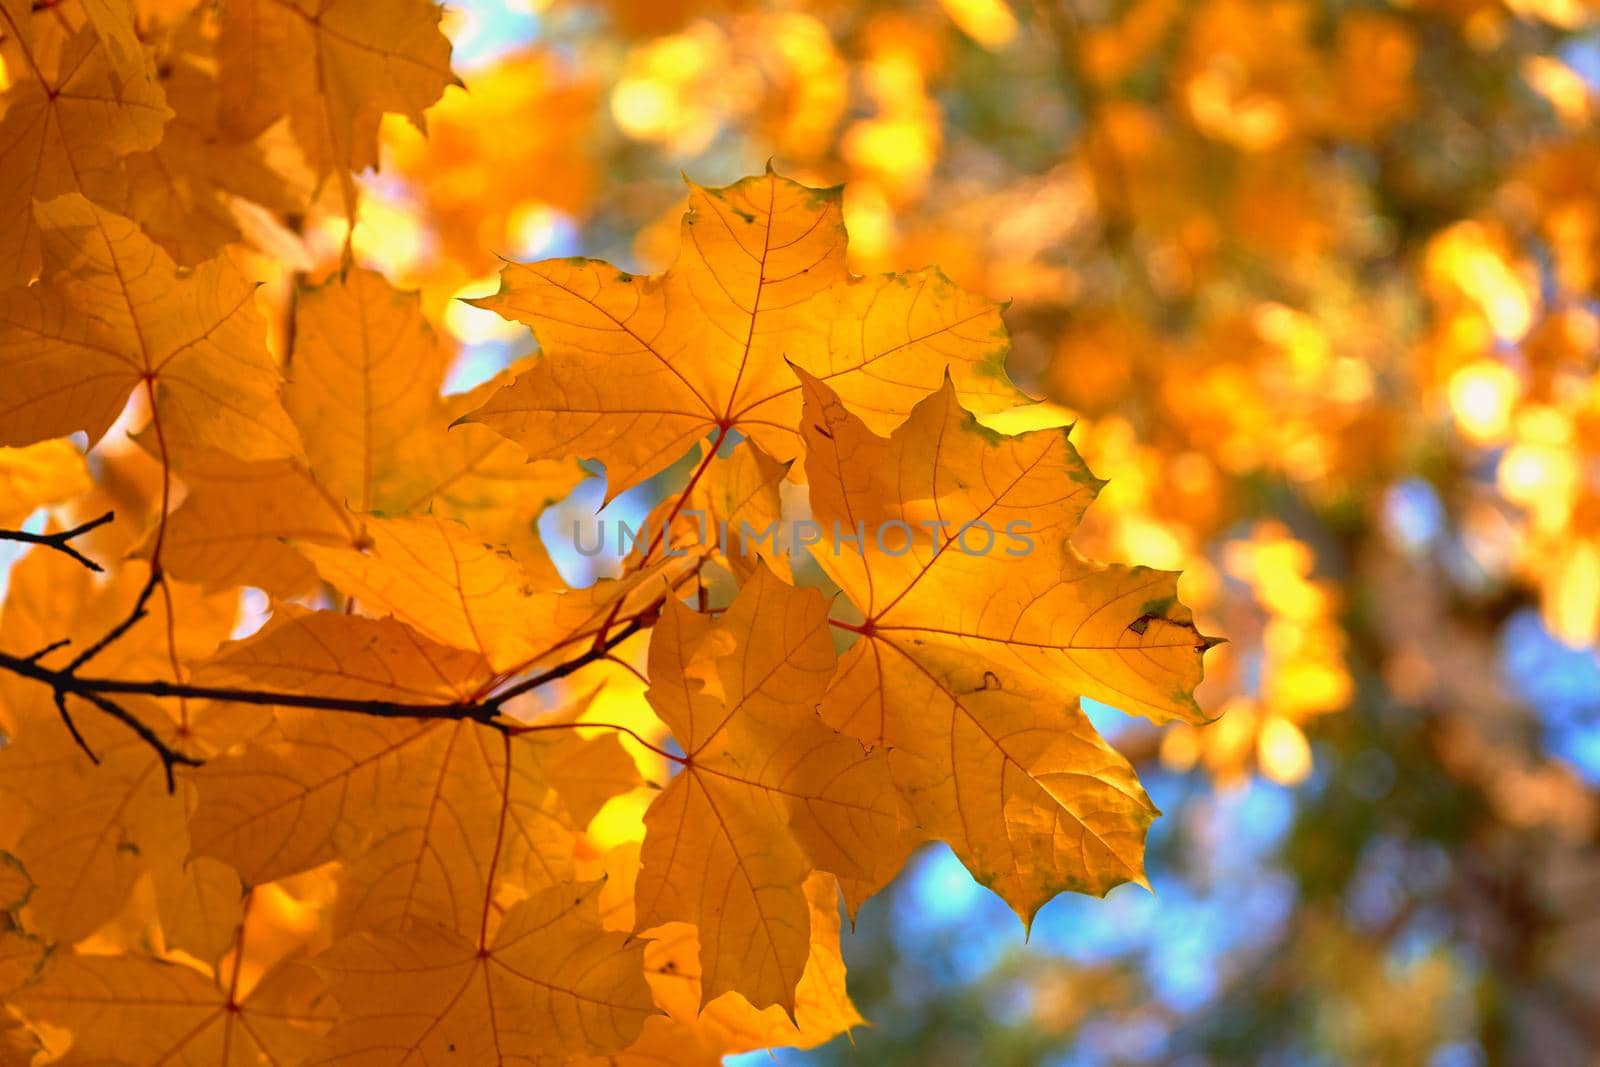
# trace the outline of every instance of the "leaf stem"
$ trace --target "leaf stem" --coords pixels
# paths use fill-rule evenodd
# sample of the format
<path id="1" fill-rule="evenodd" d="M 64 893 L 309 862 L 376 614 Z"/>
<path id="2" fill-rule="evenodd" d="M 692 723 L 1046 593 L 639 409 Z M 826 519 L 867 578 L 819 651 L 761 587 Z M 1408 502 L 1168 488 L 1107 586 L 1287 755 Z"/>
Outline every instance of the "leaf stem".
<path id="1" fill-rule="evenodd" d="M 681 765 L 688 765 L 688 759 L 661 748 L 647 740 L 632 728 L 619 724 L 603 722 L 577 721 L 576 722 L 520 724 L 506 727 L 506 732 L 513 735 L 562 729 L 579 729 L 590 728 L 611 730 L 624 734 L 648 750 L 664 758 Z"/>
<path id="2" fill-rule="evenodd" d="M 730 425 L 725 423 L 719 429 L 714 440 L 692 474 L 672 509 L 656 531 L 639 564 L 641 568 L 647 564 L 656 550 L 660 547 L 672 523 L 684 508 L 697 484 L 709 468 L 729 433 Z"/>

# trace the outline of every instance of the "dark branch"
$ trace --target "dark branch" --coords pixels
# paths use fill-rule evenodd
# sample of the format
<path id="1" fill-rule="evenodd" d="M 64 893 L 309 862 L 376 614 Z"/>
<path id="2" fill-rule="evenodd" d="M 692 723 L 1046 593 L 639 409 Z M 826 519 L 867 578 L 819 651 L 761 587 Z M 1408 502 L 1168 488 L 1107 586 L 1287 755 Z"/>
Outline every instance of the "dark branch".
<path id="1" fill-rule="evenodd" d="M 58 640 L 46 645 L 28 656 L 27 659 L 30 662 L 37 662 L 45 656 L 52 652 L 69 645 L 72 643 L 71 637 Z"/>
<path id="2" fill-rule="evenodd" d="M 514 697 L 566 676 L 591 663 L 607 658 L 612 650 L 634 634 L 652 624 L 658 616 L 660 606 L 658 602 L 635 617 L 621 629 L 608 635 L 603 631 L 596 643 L 580 656 L 513 685 L 488 699 L 486 704 L 496 709 Z"/>
<path id="3" fill-rule="evenodd" d="M 160 583 L 162 574 L 159 563 L 153 561 L 149 576 L 137 597 L 129 614 L 97 641 L 74 658 L 64 669 L 64 673 L 74 672 L 119 639 L 147 614 L 149 600 Z"/>
<path id="4" fill-rule="evenodd" d="M 97 563 L 80 553 L 69 542 L 113 520 L 114 512 L 108 512 L 96 518 L 71 529 L 45 534 L 36 534 L 21 530 L 0 529 L 0 539 L 44 546 L 67 555 L 92 571 L 100 572 L 104 569 Z"/>
<path id="5" fill-rule="evenodd" d="M 76 743 L 94 765 L 99 765 L 100 759 L 90 746 L 79 730 L 66 703 L 66 693 L 58 689 L 54 694 L 54 700 L 59 716 Z"/>
<path id="6" fill-rule="evenodd" d="M 150 572 L 128 615 L 61 668 L 47 667 L 41 661 L 46 655 L 69 644 L 71 639 L 58 640 L 27 656 L 15 656 L 0 650 L 0 669 L 49 687 L 60 717 L 77 744 L 96 765 L 100 760 L 76 725 L 68 705 L 68 697 L 78 697 L 134 732 L 161 759 L 169 792 L 175 790 L 175 766 L 199 766 L 202 761 L 181 751 L 112 698 L 116 696 L 212 700 L 226 703 L 291 707 L 392 718 L 468 720 L 493 728 L 509 737 L 528 725 L 500 718 L 504 705 L 518 696 L 565 677 L 594 662 L 614 658 L 613 649 L 658 620 L 666 595 L 660 597 L 613 632 L 623 601 L 614 605 L 588 648 L 578 656 L 515 683 L 502 674 L 490 680 L 486 689 L 466 700 L 427 703 L 347 698 L 249 688 L 199 685 L 155 679 L 135 680 L 83 676 L 81 668 L 126 634 L 148 614 L 149 601 L 164 579 L 159 553 L 168 513 L 168 485 L 163 481 L 162 519 L 151 556 Z M 46 545 L 71 556 L 97 572 L 102 569 L 72 548 L 69 540 L 112 520 L 111 512 L 77 528 L 46 536 L 0 530 L 4 538 Z M 678 502 L 679 509 L 717 451 L 713 445 Z M 153 420 L 161 446 L 164 476 L 170 473 L 159 421 Z M 531 663 L 513 669 L 519 673 Z"/>
<path id="7" fill-rule="evenodd" d="M 65 702 L 70 695 L 81 698 L 133 731 L 158 754 L 166 773 L 169 791 L 174 788 L 175 766 L 199 766 L 201 761 L 176 749 L 141 720 L 111 699 L 115 696 L 145 696 L 155 698 L 190 698 L 251 705 L 294 707 L 390 718 L 469 720 L 503 731 L 513 731 L 519 724 L 499 719 L 504 707 L 513 698 L 571 674 L 592 663 L 609 658 L 613 649 L 657 619 L 662 601 L 657 601 L 584 653 L 479 700 L 429 703 L 347 698 L 249 688 L 200 685 L 164 681 L 88 677 L 77 673 L 84 662 L 127 630 L 142 614 L 152 582 L 128 618 L 90 649 L 62 668 L 48 667 L 39 662 L 43 655 L 64 641 L 28 656 L 16 656 L 0 651 L 0 669 L 51 688 L 60 717 L 81 748 L 96 764 L 100 761 L 77 728 Z"/>
<path id="8" fill-rule="evenodd" d="M 79 694 L 103 712 L 126 726 L 157 753 L 163 765 L 168 793 L 175 792 L 174 766 L 178 765 L 201 766 L 201 761 L 172 747 L 141 720 L 114 702 L 94 691 L 87 691 Z"/>

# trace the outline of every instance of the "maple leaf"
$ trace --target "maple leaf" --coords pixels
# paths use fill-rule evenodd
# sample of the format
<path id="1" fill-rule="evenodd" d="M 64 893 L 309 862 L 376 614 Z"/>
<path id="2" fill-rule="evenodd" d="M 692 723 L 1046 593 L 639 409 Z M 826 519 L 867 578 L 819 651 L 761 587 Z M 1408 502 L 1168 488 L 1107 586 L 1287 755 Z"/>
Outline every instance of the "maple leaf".
<path id="1" fill-rule="evenodd" d="M 810 951 L 796 993 L 793 1020 L 776 1005 L 758 1011 L 736 993 L 725 994 L 706 1005 L 700 987 L 698 936 L 694 927 L 683 923 L 669 924 L 657 930 L 645 953 L 645 969 L 657 1004 L 669 1013 L 674 1023 L 723 1055 L 776 1047 L 811 1048 L 864 1023 L 845 990 L 845 972 L 839 945 L 841 928 L 836 881 L 825 873 L 813 872 L 803 885 L 810 915 Z"/>
<path id="2" fill-rule="evenodd" d="M 0 853 L 0 911 L 11 912 L 22 906 L 26 901 L 31 892 L 32 883 L 21 863 L 8 853 Z"/>
<path id="3" fill-rule="evenodd" d="M 39 507 L 59 503 L 88 492 L 91 484 L 82 453 L 69 442 L 57 439 L 42 441 L 23 448 L 0 448 L 0 526 L 9 527 L 18 525 Z"/>
<path id="4" fill-rule="evenodd" d="M 95 442 L 120 413 L 133 387 L 149 382 L 166 447 L 193 452 L 209 448 L 250 460 L 298 455 L 300 438 L 278 401 L 279 374 L 264 345 L 264 323 L 254 307 L 254 288 L 227 259 L 213 259 L 181 277 L 174 262 L 130 221 L 71 194 L 37 205 L 44 260 L 43 285 L 0 293 L 0 370 L 11 384 L 6 405 L 0 411 L 0 443 L 25 444 L 82 430 Z"/>
<path id="5" fill-rule="evenodd" d="M 162 940 L 167 948 L 181 950 L 204 962 L 217 965 L 235 942 L 245 917 L 243 907 L 246 891 L 237 872 L 231 866 L 213 859 L 189 856 L 187 834 L 160 839 L 146 862 L 156 898 L 156 913 Z"/>
<path id="6" fill-rule="evenodd" d="M 223 129 L 236 139 L 251 139 L 284 116 L 317 175 L 337 174 L 350 209 L 355 202 L 352 173 L 377 165 L 377 128 L 384 112 L 400 113 L 421 127 L 424 111 L 454 79 L 449 63 L 450 43 L 439 30 L 440 8 L 428 0 L 235 0 L 228 5 L 217 49 L 221 95 L 220 118 Z"/>
<path id="7" fill-rule="evenodd" d="M 1201 653 L 1214 642 L 1199 635 L 1176 595 L 1177 574 L 1093 563 L 1080 557 L 1067 540 L 1099 487 L 1061 429 L 1005 437 L 983 427 L 960 404 L 950 380 L 920 403 L 888 439 L 874 434 L 824 382 L 799 370 L 806 392 L 805 427 L 812 505 L 817 519 L 847 533 L 870 526 L 861 550 L 812 551 L 865 617 L 821 705 L 826 721 L 872 745 L 888 745 L 895 779 L 928 831 L 950 843 L 980 881 L 998 891 L 1026 919 L 1062 888 L 1102 894 L 1123 881 L 1143 882 L 1143 838 L 1156 812 L 1124 759 L 1100 739 L 1077 705 L 1083 695 L 1159 720 L 1204 721 L 1192 695 L 1201 675 Z"/>
<path id="8" fill-rule="evenodd" d="M 8 853 L 0 851 L 0 928 L 0 996 L 9 1002 L 15 991 L 34 979 L 48 955 L 49 943 L 19 929 L 18 911 L 25 905 L 32 890 L 32 883 L 19 861 Z M 23 1030 L 20 1020 L 13 1018 L 0 1027 L 0 1063 L 29 1063 L 39 1044 Z"/>
<path id="9" fill-rule="evenodd" d="M 464 522 L 490 541 L 526 553 L 540 509 L 569 492 L 583 475 L 573 462 L 527 462 L 521 451 L 485 427 L 451 425 L 501 382 L 487 383 L 466 394 L 439 396 L 454 353 L 424 320 L 418 293 L 397 291 L 376 272 L 354 270 L 302 294 L 297 310 L 291 375 L 284 389 L 285 404 L 308 443 L 311 470 L 332 495 L 357 511 L 399 515 L 425 511 Z"/>
<path id="10" fill-rule="evenodd" d="M 346 1014 L 329 1038 L 331 1054 L 314 1062 L 384 1065 L 446 1062 L 532 1064 L 561 1063 L 577 1055 L 616 1052 L 631 1043 L 654 1010 L 643 974 L 644 942 L 600 929 L 596 885 L 554 887 L 516 904 L 506 912 L 492 938 L 480 935 L 476 944 L 450 930 L 427 924 L 412 926 L 402 938 L 360 934 L 343 941 L 316 961 L 330 975 L 333 991 Z"/>
<path id="11" fill-rule="evenodd" d="M 44 961 L 48 947 L 46 943 L 34 937 L 9 929 L 0 934 L 0 995 L 7 996 L 31 979 Z"/>
<path id="12" fill-rule="evenodd" d="M 359 722 L 351 718 L 285 714 L 282 720 L 283 739 L 210 762 L 195 775 L 201 802 L 190 823 L 194 854 L 219 857 L 235 867 L 250 885 L 273 880 L 337 858 L 346 861 L 347 896 L 339 904 L 344 925 L 352 929 L 398 926 L 419 918 L 455 929 L 475 929 L 502 882 L 536 888 L 572 880 L 573 821 L 543 780 L 539 745 L 468 722 Z"/>
<path id="13" fill-rule="evenodd" d="M 565 259 L 505 267 L 498 294 L 471 302 L 533 327 L 544 357 L 470 416 L 518 442 L 532 458 L 595 458 L 606 465 L 608 500 L 666 468 L 706 435 L 739 431 L 780 461 L 799 455 L 799 389 L 783 362 L 786 358 L 826 378 L 877 427 L 893 426 L 949 370 L 967 402 L 985 410 L 1007 407 L 1023 399 L 1005 377 L 1006 336 L 997 305 L 961 291 L 936 271 L 855 279 L 846 269 L 840 190 L 807 188 L 770 172 L 721 189 L 691 185 L 678 258 L 661 276 L 636 277 L 598 260 Z"/>
<path id="14" fill-rule="evenodd" d="M 401 780 L 397 759 L 412 745 L 431 750 L 430 758 L 436 762 L 443 732 L 430 723 L 347 723 L 341 719 L 285 713 L 279 726 L 286 739 L 278 744 L 257 745 L 208 763 L 194 775 L 201 801 L 190 823 L 194 854 L 222 859 L 238 870 L 247 884 L 260 884 L 308 869 L 355 850 L 366 832 L 362 822 L 382 801 L 388 787 Z"/>
<path id="15" fill-rule="evenodd" d="M 284 391 L 288 411 L 307 436 L 309 461 L 328 490 L 359 512 L 370 512 L 379 503 L 379 478 L 385 475 L 404 438 L 426 419 L 434 405 L 449 357 L 423 320 L 416 295 L 397 292 L 378 274 L 359 270 L 302 294 L 297 309 L 293 372 Z"/>
<path id="16" fill-rule="evenodd" d="M 454 723 L 335 718 L 285 710 L 279 713 L 279 737 L 211 762 L 194 775 L 201 802 L 190 822 L 195 854 L 225 859 L 251 884 L 271 881 L 337 857 L 345 840 L 364 834 L 362 819 L 379 806 L 389 785 L 403 780 L 400 759 L 422 760 L 437 769 L 448 755 Z M 287 611 L 252 638 L 226 647 L 196 672 L 201 681 L 264 683 L 286 693 L 326 693 L 354 699 L 426 700 L 463 698 L 488 672 L 480 655 L 433 643 L 398 621 Z"/>
<path id="17" fill-rule="evenodd" d="M 0 848 L 12 852 L 30 875 L 29 929 L 67 942 L 81 939 L 118 912 L 144 868 L 144 858 L 165 843 L 184 844 L 184 798 L 168 795 L 157 755 L 122 724 L 84 715 L 88 705 L 72 699 L 79 717 L 77 728 L 98 760 L 95 764 L 62 726 L 48 691 L 8 678 L 0 690 L 0 707 L 9 744 L 0 753 L 0 770 L 6 781 L 8 817 L 0 826 Z M 0 648 L 35 652 L 67 633 L 79 645 L 89 644 L 114 620 L 125 616 L 145 579 L 136 563 L 99 585 L 83 567 L 54 553 L 24 559 L 13 571 L 0 629 Z M 185 662 L 210 653 L 226 633 L 233 609 L 184 586 L 172 587 L 171 611 L 185 620 L 174 647 L 152 630 L 111 646 L 97 665 L 107 676 L 129 679 L 169 673 L 173 655 Z M 130 705 L 138 719 L 164 735 L 174 737 L 178 724 L 168 712 L 150 701 Z M 65 648 L 41 657 L 48 664 L 69 655 Z M 165 598 L 157 610 L 166 614 Z"/>
<path id="18" fill-rule="evenodd" d="M 183 964 L 135 954 L 96 956 L 68 954 L 52 961 L 41 981 L 16 993 L 13 1002 L 30 1019 L 71 1031 L 72 1045 L 58 1062 L 63 1064 L 160 1063 L 194 1067 L 245 1067 L 252 1064 L 298 1062 L 314 1048 L 331 1017 L 331 1005 L 315 1001 L 316 977 L 308 968 L 296 963 L 275 967 L 242 998 L 224 982 Z"/>
<path id="19" fill-rule="evenodd" d="M 538 519 L 545 508 L 564 498 L 586 476 L 580 466 L 571 460 L 529 462 L 521 449 L 485 426 L 453 425 L 461 414 L 480 405 L 485 397 L 504 384 L 508 376 L 501 375 L 468 392 L 443 397 L 425 424 L 426 430 L 406 435 L 383 487 L 384 510 L 395 515 L 425 511 L 468 525 L 489 543 L 504 545 L 530 573 L 553 576 L 538 533 Z"/>
<path id="20" fill-rule="evenodd" d="M 575 880 L 576 834 L 583 825 L 569 813 L 550 785 L 543 743 L 527 737 L 510 739 L 470 722 L 435 726 L 426 745 L 412 745 L 399 755 L 403 772 L 394 800 L 362 823 L 371 843 L 348 862 L 339 912 L 346 928 L 403 929 L 416 919 L 432 920 L 447 928 L 470 932 L 482 919 L 490 896 L 510 885 L 520 894 L 548 887 L 566 887 Z M 614 737 L 603 737 L 587 743 L 625 757 Z M 602 760 L 597 754 L 578 747 L 566 753 L 569 758 Z"/>
<path id="21" fill-rule="evenodd" d="M 80 0 L 84 15 L 100 39 L 106 51 L 110 68 L 122 80 L 131 80 L 148 76 L 149 64 L 135 24 L 137 12 L 133 5 L 122 0 Z"/>
<path id="22" fill-rule="evenodd" d="M 225 138 L 218 117 L 221 88 L 207 12 L 196 8 L 177 21 L 158 42 L 158 70 L 163 91 L 174 113 L 154 148 L 125 156 L 126 212 L 181 265 L 194 265 L 215 255 L 224 246 L 244 238 L 238 211 L 241 199 L 283 216 L 305 210 L 304 189 L 271 166 L 268 149 L 258 142 Z"/>
<path id="23" fill-rule="evenodd" d="M 125 191 L 122 157 L 156 146 L 171 112 L 155 75 L 133 35 L 130 11 L 121 5 L 90 4 L 93 25 L 66 33 L 53 21 L 42 19 L 38 36 L 27 4 L 0 5 L 0 24 L 16 42 L 23 62 L 5 94 L 0 129 L 0 285 L 27 284 L 40 265 L 40 222 L 36 221 L 33 204 L 68 193 L 77 193 L 114 205 Z"/>
<path id="24" fill-rule="evenodd" d="M 339 698 L 424 702 L 436 698 L 466 700 L 491 670 L 481 654 L 438 644 L 394 618 L 372 619 L 332 612 L 310 612 L 291 604 L 277 604 L 268 623 L 252 637 L 226 644 L 196 669 L 196 678 L 221 684 L 253 682 L 284 693 L 323 694 Z"/>
<path id="25" fill-rule="evenodd" d="M 828 729 L 814 713 L 835 664 L 825 600 L 815 590 L 795 590 L 761 567 L 722 619 L 713 622 L 670 600 L 651 642 L 649 700 L 685 752 L 683 767 L 646 814 L 635 928 L 644 930 L 676 919 L 699 927 L 703 1003 L 735 990 L 759 1008 L 778 1003 L 791 1013 L 812 940 L 803 884 L 814 867 L 881 885 L 902 860 L 901 815 L 882 754 L 868 755 L 857 741 Z"/>
<path id="26" fill-rule="evenodd" d="M 44 553 L 26 557 L 12 569 L 0 629 L 0 648 L 24 654 L 38 653 L 65 637 L 67 643 L 39 655 L 40 663 L 70 660 L 72 647 L 90 644 L 129 612 L 149 574 L 143 563 L 130 562 L 103 581 L 74 562 L 58 554 Z M 207 594 L 193 586 L 173 582 L 169 587 L 175 630 L 172 643 L 154 631 L 137 631 L 107 647 L 95 660 L 97 669 L 107 677 L 138 678 L 169 671 L 174 654 L 184 663 L 210 656 L 227 636 L 238 608 L 233 596 Z M 0 691 L 8 698 L 0 708 L 24 711 L 41 703 L 36 687 L 28 687 L 11 675 L 0 676 Z M 168 598 L 162 596 L 157 619 L 164 624 Z"/>
<path id="27" fill-rule="evenodd" d="M 191 822 L 195 853 L 224 858 L 253 884 L 304 870 L 332 858 L 346 859 L 346 888 L 340 899 L 341 925 L 351 928 L 387 927 L 422 918 L 458 930 L 476 929 L 495 887 L 505 882 L 526 888 L 559 885 L 573 878 L 573 834 L 606 798 L 632 784 L 619 767 L 632 768 L 614 737 L 580 738 L 529 734 L 507 737 L 474 721 L 369 720 L 282 712 L 279 738 L 213 761 L 194 775 L 201 800 Z M 432 698 L 467 700 L 491 673 L 481 655 L 436 644 L 396 620 L 288 611 L 256 636 L 226 648 L 196 673 L 205 682 L 261 684 L 278 691 L 357 700 L 409 701 L 423 707 Z M 550 767 L 571 760 L 569 771 Z"/>
<path id="28" fill-rule="evenodd" d="M 50 800 L 45 807 L 12 811 L 12 823 L 0 841 L 26 868 L 33 883 L 26 910 L 29 931 L 68 943 L 84 938 L 117 914 L 145 868 L 144 854 L 168 838 L 183 839 L 183 800 L 167 793 L 159 761 L 137 737 L 111 722 L 97 718 L 79 724 L 79 728 L 99 760 L 93 764 L 53 716 L 42 712 L 27 717 L 22 732 L 6 750 L 4 764 L 9 790 Z M 137 709 L 146 722 L 161 723 L 161 710 L 145 706 Z"/>
<path id="29" fill-rule="evenodd" d="M 476 395 L 438 396 L 451 355 L 422 317 L 417 294 L 398 291 L 373 272 L 354 270 L 301 294 L 283 404 L 307 444 L 308 460 L 248 461 L 217 454 L 186 459 L 181 472 L 191 492 L 171 518 L 165 533 L 164 560 L 173 574 L 210 585 L 253 584 L 281 597 L 303 594 L 315 580 L 314 569 L 298 545 L 358 549 L 368 544 L 366 515 L 430 514 L 467 523 L 486 541 L 507 547 L 534 576 L 554 581 L 536 533 L 537 516 L 549 502 L 566 494 L 582 475 L 572 462 L 527 463 L 519 448 L 483 427 L 448 427 Z"/>

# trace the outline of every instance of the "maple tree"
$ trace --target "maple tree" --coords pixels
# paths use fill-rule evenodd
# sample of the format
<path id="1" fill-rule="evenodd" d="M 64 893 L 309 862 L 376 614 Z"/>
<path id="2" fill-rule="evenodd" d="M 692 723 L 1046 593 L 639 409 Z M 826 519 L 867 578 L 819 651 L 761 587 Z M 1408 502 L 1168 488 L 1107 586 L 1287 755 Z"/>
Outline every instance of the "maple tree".
<path id="1" fill-rule="evenodd" d="M 1143 838 L 1156 813 L 1132 769 L 1079 710 L 1085 696 L 1161 722 L 1206 720 L 1193 695 L 1206 649 L 1169 571 L 1091 562 L 1069 540 L 1099 488 L 1063 428 L 994 429 L 1029 397 L 1009 382 L 1003 309 L 934 270 L 860 276 L 849 270 L 841 194 L 768 172 L 719 188 L 690 184 L 676 259 L 655 276 L 580 257 L 508 264 L 480 307 L 531 327 L 541 353 L 465 394 L 444 392 L 452 353 L 429 324 L 425 298 L 354 262 L 360 172 L 374 167 L 385 114 L 416 123 L 453 81 L 438 7 L 424 0 L 233 0 L 223 5 L 5 2 L 4 292 L 0 294 L 0 435 L 19 518 L 43 503 L 93 513 L 62 529 L 4 533 L 36 547 L 11 572 L 0 641 L 1 875 L 8 1055 L 87 1063 L 713 1062 L 725 1052 L 821 1041 L 861 1021 L 844 992 L 837 898 L 854 914 L 926 839 L 943 839 L 1027 921 L 1053 895 L 1143 881 Z M 617 576 L 570 588 L 548 556 L 536 520 L 598 461 L 613 499 L 693 457 Z M 344 228 L 339 262 L 314 280 L 288 250 L 309 214 Z M 590 829 L 610 801 L 655 790 L 633 833 L 608 842 Z M 812 564 L 782 556 L 767 533 L 808 508 Z M 234 634 L 242 587 L 271 597 L 265 625 Z M 88 477 L 74 434 L 117 476 Z M 647 686 L 629 702 L 608 697 L 635 673 Z"/>

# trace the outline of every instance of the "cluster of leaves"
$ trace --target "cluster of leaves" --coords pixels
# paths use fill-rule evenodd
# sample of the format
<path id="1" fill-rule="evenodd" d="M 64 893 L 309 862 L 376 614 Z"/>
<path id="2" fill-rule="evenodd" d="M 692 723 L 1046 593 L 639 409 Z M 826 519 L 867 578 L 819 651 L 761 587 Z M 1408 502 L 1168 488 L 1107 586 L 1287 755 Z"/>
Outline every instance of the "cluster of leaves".
<path id="1" fill-rule="evenodd" d="M 537 194 L 566 211 L 648 218 L 665 208 L 636 196 L 645 179 L 693 158 L 779 156 L 819 181 L 845 181 L 856 269 L 933 258 L 971 290 L 1012 299 L 1013 374 L 1080 416 L 1074 438 L 1107 487 L 1077 538 L 1086 551 L 1184 569 L 1186 599 L 1233 640 L 1208 661 L 1208 706 L 1228 709 L 1214 728 L 1130 729 L 1116 743 L 1168 790 L 1230 789 L 1219 809 L 1281 795 L 1261 778 L 1293 786 L 1293 826 L 1256 877 L 1233 884 L 1216 869 L 1250 826 L 1199 819 L 1175 828 L 1157 870 L 1163 916 L 1130 935 L 1125 911 L 1052 959 L 929 947 L 909 913 L 929 897 L 904 886 L 871 970 L 855 966 L 859 994 L 920 1014 L 920 1025 L 863 1039 L 875 1062 L 1035 1062 L 1050 1056 L 1145 1063 L 1184 1059 L 1418 1063 L 1457 1055 L 1515 1062 L 1581 1061 L 1596 1042 L 1595 930 L 1584 898 L 1600 875 L 1596 778 L 1600 392 L 1596 154 L 1600 9 L 1592 0 L 1272 0 L 1081 0 L 789 5 L 690 0 L 657 6 L 659 21 L 592 29 L 551 19 L 545 42 L 618 59 L 597 88 L 626 147 L 596 152 L 604 178 L 572 209 L 568 189 Z M 1276 886 L 1283 896 L 1241 920 L 1240 893 Z M 1210 909 L 1192 937 L 1184 898 Z M 658 263 L 661 245 L 647 235 L 633 253 Z"/>
<path id="2" fill-rule="evenodd" d="M 769 155 L 812 186 L 843 182 L 855 271 L 938 261 L 962 287 L 1011 303 L 1012 375 L 1079 417 L 1073 439 L 1106 486 L 1075 539 L 1088 554 L 1184 570 L 1186 602 L 1232 641 L 1208 657 L 1205 706 L 1227 712 L 1209 728 L 1125 726 L 1115 740 L 1155 790 L 1191 796 L 1152 868 L 1163 902 L 1146 914 L 1134 892 L 1095 912 L 1058 904 L 1027 952 L 992 957 L 963 943 L 947 961 L 911 915 L 929 900 L 913 880 L 867 917 L 898 932 L 851 959 L 868 1015 L 921 1022 L 873 1031 L 854 1054 L 882 1062 L 1033 1062 L 1068 1045 L 1082 1059 L 1264 1058 L 1399 1063 L 1475 1053 L 1510 1062 L 1580 1061 L 1599 1038 L 1587 890 L 1596 877 L 1599 570 L 1596 116 L 1600 9 L 1592 0 L 1041 0 L 887 0 L 865 3 L 668 0 L 650 4 L 541 0 L 537 25 L 501 19 L 496 44 L 467 33 L 457 58 L 475 92 L 450 91 L 429 114 L 431 138 L 386 125 L 383 151 L 401 180 L 370 185 L 356 247 L 432 300 L 490 291 L 488 248 L 599 248 L 634 271 L 664 266 L 677 244 L 676 172 L 752 171 Z M 1293 827 L 1254 877 L 1232 881 L 1216 868 L 1257 831 L 1226 811 L 1257 811 L 1269 796 L 1294 805 Z M 482 350 L 523 345 L 520 335 L 462 315 L 451 326 Z M 526 139 L 472 134 L 514 107 L 546 118 Z M 1049 959 L 1050 918 L 1095 928 Z M 1288 898 L 1238 917 L 1271 889 Z"/>
<path id="3" fill-rule="evenodd" d="M 1061 426 L 1006 434 L 1005 411 L 1027 401 L 1005 376 L 1008 339 L 999 308 L 932 271 L 861 277 L 849 272 L 840 194 L 766 173 L 724 188 L 691 187 L 672 267 L 648 277 L 582 258 L 509 265 L 482 307 L 532 327 L 542 354 L 464 395 L 442 391 L 452 354 L 427 324 L 419 297 L 352 263 L 359 172 L 376 164 L 383 115 L 420 120 L 454 77 L 432 2 L 254 0 L 198 5 L 3 1 L 7 91 L 0 129 L 5 289 L 0 295 L 0 440 L 17 515 L 54 503 L 71 528 L 9 535 L 37 546 L 12 572 L 0 640 L 4 1057 L 70 1063 L 715 1062 L 725 1052 L 822 1041 L 859 1021 L 844 992 L 837 895 L 852 912 L 892 879 L 914 844 L 942 838 L 1027 920 L 1053 895 L 1143 881 L 1144 836 L 1156 812 L 1126 760 L 1101 739 L 1078 706 L 1085 695 L 1161 722 L 1204 720 L 1193 696 L 1205 648 L 1169 572 L 1088 561 L 1068 540 L 1099 489 Z M 537 516 L 598 459 L 613 497 L 698 452 L 619 575 L 580 589 L 563 584 L 537 538 Z M 826 541 L 810 567 L 699 536 L 692 514 L 761 529 L 800 506 L 822 528 L 871 531 L 853 544 Z M 971 554 L 951 531 L 1026 523 L 1034 552 Z M 315 284 L 306 276 L 320 236 L 343 217 L 342 264 Z M 270 596 L 266 624 L 234 640 L 243 586 Z M 598 834 L 601 811 L 649 795 L 642 820 Z M 612 698 L 647 647 L 642 690 Z M 65 437 L 89 442 L 89 467 Z"/>

